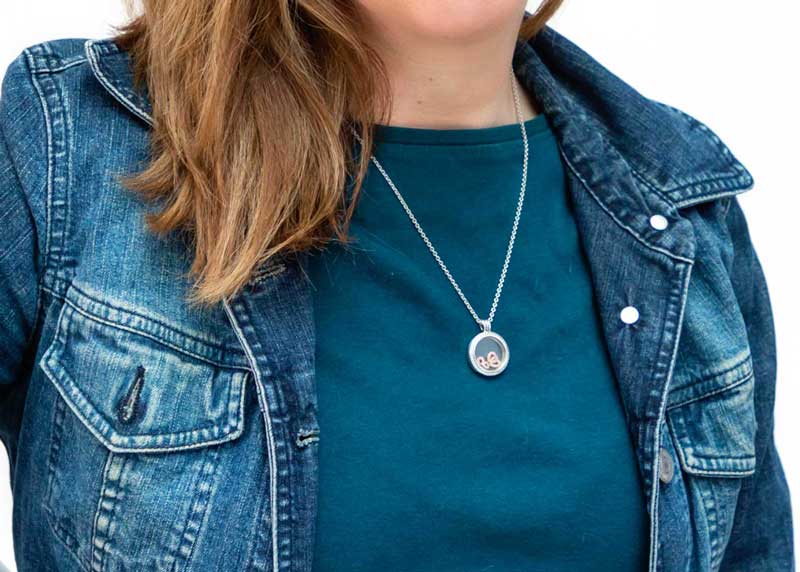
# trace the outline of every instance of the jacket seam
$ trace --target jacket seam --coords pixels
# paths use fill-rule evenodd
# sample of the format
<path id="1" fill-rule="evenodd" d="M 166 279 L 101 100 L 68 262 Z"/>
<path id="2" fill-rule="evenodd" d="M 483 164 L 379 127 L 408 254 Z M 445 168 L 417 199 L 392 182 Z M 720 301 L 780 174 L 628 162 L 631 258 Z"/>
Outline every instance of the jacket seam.
<path id="1" fill-rule="evenodd" d="M 91 532 L 91 552 L 89 556 L 89 562 L 93 571 L 101 572 L 105 567 L 105 555 L 108 553 L 106 549 L 109 539 L 105 538 L 101 546 L 98 546 L 98 536 L 99 523 L 103 509 L 107 488 L 108 476 L 116 454 L 110 451 L 107 454 L 101 481 L 100 493 L 98 496 Z M 116 506 L 116 498 L 114 505 L 109 512 L 114 513 Z M 95 564 L 99 561 L 99 564 Z"/>
<path id="2" fill-rule="evenodd" d="M 123 324 L 119 324 L 107 319 L 95 315 L 80 307 L 68 299 L 64 299 L 64 303 L 71 307 L 74 311 L 84 316 L 85 318 L 108 327 L 117 329 L 148 338 L 174 351 L 198 360 L 210 365 L 224 369 L 233 369 L 241 371 L 250 371 L 246 367 L 222 363 L 218 361 L 185 349 L 171 342 L 162 339 L 152 333 L 143 331 L 137 328 Z"/>
<path id="3" fill-rule="evenodd" d="M 666 415 L 669 391 L 669 386 L 673 376 L 679 348 L 689 288 L 694 263 L 690 262 L 685 267 L 684 274 L 681 278 L 681 292 L 678 300 L 679 310 L 670 360 L 666 374 L 667 378 L 660 399 L 658 415 L 655 428 L 653 458 L 655 459 L 662 444 L 662 429 Z M 649 570 L 656 571 L 659 555 L 659 532 L 660 462 L 653 462 L 651 478 L 652 482 L 652 492 L 650 502 L 651 538 L 651 552 Z M 667 331 L 665 327 L 661 335 Z"/>
<path id="4" fill-rule="evenodd" d="M 121 53 L 122 51 L 116 42 L 114 42 L 112 38 L 101 38 L 103 39 L 90 40 L 92 44 L 101 55 L 106 55 L 110 54 Z"/>
<path id="5" fill-rule="evenodd" d="M 647 187 L 647 189 L 656 194 L 663 200 L 669 204 L 675 206 L 674 201 L 668 194 L 657 187 L 647 180 L 641 172 L 632 166 L 629 165 L 632 173 L 636 178 L 639 181 Z"/>
<path id="6" fill-rule="evenodd" d="M 84 561 L 76 554 L 65 539 L 64 535 L 72 536 L 69 532 L 63 529 L 57 521 L 55 516 L 49 508 L 44 508 L 47 517 L 46 519 L 49 527 L 53 534 L 64 548 L 66 553 L 75 561 L 83 572 L 91 572 Z"/>
<path id="7" fill-rule="evenodd" d="M 748 348 L 747 352 L 742 358 L 737 360 L 733 365 L 724 368 L 720 370 L 715 370 L 709 368 L 702 372 L 699 376 L 688 383 L 683 384 L 673 390 L 677 391 L 688 390 L 699 385 L 727 376 L 742 369 L 743 371 L 734 376 L 734 380 L 723 387 L 726 388 L 740 381 L 749 375 L 753 375 L 752 356 Z M 668 405 L 668 409 L 690 401 L 695 398 L 689 398 L 673 404 Z M 715 392 L 716 388 L 710 391 Z"/>
<path id="8" fill-rule="evenodd" d="M 736 388 L 752 379 L 754 376 L 752 370 L 742 377 L 722 387 L 711 390 L 698 396 L 695 396 L 667 406 L 667 411 L 706 399 Z"/>
<path id="9" fill-rule="evenodd" d="M 30 73 L 34 75 L 45 75 L 59 73 L 88 62 L 86 56 L 80 56 L 74 59 L 65 59 L 58 65 L 53 67 L 43 66 L 32 69 Z"/>
<path id="10" fill-rule="evenodd" d="M 727 174 L 703 178 L 694 180 L 669 189 L 665 189 L 665 192 L 669 193 L 678 192 L 697 185 L 701 184 L 717 182 L 725 182 L 733 180 L 740 180 L 744 173 L 730 173 L 732 174 Z"/>
<path id="11" fill-rule="evenodd" d="M 26 339 L 25 346 L 30 347 L 38 333 L 38 325 L 43 313 L 43 289 L 47 267 L 49 243 L 50 207 L 50 171 L 49 167 L 50 157 L 49 135 L 50 129 L 48 116 L 41 91 L 34 78 L 31 54 L 25 49 L 25 63 L 29 76 L 29 80 L 43 108 L 47 135 L 45 151 L 48 158 L 48 174 L 46 186 L 47 195 L 45 208 L 46 212 L 45 219 L 45 240 L 44 251 L 38 241 L 37 223 L 29 197 L 25 190 L 25 186 L 19 172 L 16 162 L 12 159 L 10 161 L 13 171 L 30 214 L 36 236 L 36 251 L 38 267 L 35 309 L 32 322 L 33 326 Z M 0 123 L 0 135 L 3 144 L 8 150 L 8 141 L 1 121 Z"/>
<path id="12" fill-rule="evenodd" d="M 647 180 L 641 172 L 631 166 L 631 171 L 639 181 L 647 187 L 647 189 L 659 196 L 660 198 L 677 209 L 686 208 L 709 202 L 717 199 L 721 199 L 733 196 L 752 188 L 752 184 L 746 188 L 729 189 L 717 192 L 703 193 L 696 194 L 688 198 L 678 200 L 670 195 L 671 193 L 678 192 L 698 186 L 712 183 L 725 182 L 729 181 L 733 182 L 741 180 L 742 175 L 726 175 L 701 179 L 676 187 L 668 189 L 660 189 L 651 182 Z"/>
<path id="13" fill-rule="evenodd" d="M 56 173 L 59 167 L 56 162 L 55 152 L 56 140 L 53 115 L 56 111 L 51 105 L 41 80 L 50 81 L 49 86 L 55 97 L 61 97 L 60 88 L 50 74 L 37 74 L 32 72 L 36 67 L 36 56 L 30 48 L 25 50 L 27 58 L 31 82 L 39 98 L 46 126 L 47 177 L 46 226 L 45 247 L 43 258 L 44 262 L 41 275 L 42 288 L 50 279 L 55 283 L 63 267 L 64 254 L 67 246 L 68 214 L 70 198 L 68 185 L 70 166 L 69 156 L 66 165 L 67 176 L 64 176 L 65 189 L 56 189 Z M 62 130 L 61 138 L 64 147 L 63 154 L 68 156 L 67 141 L 68 119 L 61 108 Z M 60 208 L 60 212 L 56 213 L 54 204 L 57 194 L 61 195 L 63 204 Z M 57 234 L 61 235 L 58 255 L 54 255 L 54 246 Z M 61 233 L 56 231 L 56 221 L 60 213 Z M 37 47 L 42 50 L 50 50 L 45 44 Z M 48 51 L 43 55 L 52 55 Z"/>
<path id="14" fill-rule="evenodd" d="M 201 349 L 213 350 L 224 353 L 234 353 L 243 357 L 244 353 L 239 346 L 227 346 L 223 343 L 201 338 L 193 333 L 182 331 L 171 324 L 158 317 L 147 315 L 133 309 L 120 306 L 101 299 L 87 292 L 74 282 L 67 285 L 80 296 L 101 307 L 122 314 L 126 314 L 150 324 L 157 326 L 161 329 L 197 344 Z M 149 332 L 145 329 L 127 325 L 113 320 L 96 312 L 94 312 L 71 300 L 65 294 L 64 301 L 96 321 L 105 321 L 112 326 L 125 326 L 142 333 L 153 335 L 156 339 L 162 336 Z M 246 369 L 243 365 L 238 369 Z M 205 358 L 213 361 L 213 358 Z"/>
<path id="15" fill-rule="evenodd" d="M 270 481 L 270 529 L 271 540 L 272 566 L 276 572 L 280 569 L 279 533 L 278 496 L 279 492 L 277 482 L 279 474 L 277 454 L 277 445 L 274 433 L 272 414 L 270 410 L 270 405 L 267 401 L 262 380 L 262 374 L 256 356 L 228 299 L 224 299 L 223 306 L 231 325 L 251 365 L 251 369 L 264 422 L 268 447 L 268 461 Z"/>
<path id="16" fill-rule="evenodd" d="M 689 199 L 676 202 L 675 206 L 679 209 L 692 207 L 701 204 L 710 202 L 716 200 L 728 198 L 732 198 L 740 193 L 745 192 L 753 188 L 753 184 L 745 188 L 732 189 L 703 195 L 699 195 Z"/>

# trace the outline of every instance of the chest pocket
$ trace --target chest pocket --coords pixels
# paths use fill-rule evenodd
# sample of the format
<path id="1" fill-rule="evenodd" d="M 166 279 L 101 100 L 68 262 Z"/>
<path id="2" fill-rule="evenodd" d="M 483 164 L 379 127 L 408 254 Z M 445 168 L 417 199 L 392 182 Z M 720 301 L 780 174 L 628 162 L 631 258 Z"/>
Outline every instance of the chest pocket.
<path id="1" fill-rule="evenodd" d="M 39 364 L 55 389 L 45 508 L 54 531 L 88 570 L 153 569 L 155 559 L 177 559 L 191 553 L 190 546 L 174 551 L 174 534 L 203 520 L 223 444 L 237 440 L 244 432 L 247 369 L 223 365 L 226 351 L 201 339 L 191 337 L 153 319 L 92 298 L 73 288 L 60 312 L 54 338 Z M 198 538 L 200 529 L 179 536 L 183 542 Z M 148 548 L 133 546 L 138 538 L 148 538 Z M 173 545 L 172 557 L 158 548 Z M 117 555 L 116 566 L 109 559 L 109 552 Z M 110 550 L 112 534 L 114 550 Z"/>
<path id="2" fill-rule="evenodd" d="M 667 486 L 681 486 L 685 488 L 688 507 L 686 527 L 692 534 L 697 556 L 705 562 L 708 570 L 718 570 L 724 555 L 733 524 L 743 479 L 753 474 L 756 468 L 755 439 L 757 427 L 753 395 L 755 383 L 751 355 L 746 348 L 730 360 L 719 363 L 717 367 L 707 370 L 701 378 L 682 385 L 671 391 L 666 417 L 672 441 L 683 475 L 681 482 L 672 482 Z"/>
<path id="3" fill-rule="evenodd" d="M 757 428 L 753 398 L 754 382 L 752 362 L 749 350 L 745 350 L 728 363 L 724 363 L 699 381 L 671 392 L 667 418 L 682 468 L 687 474 L 711 477 L 741 477 L 753 474 L 756 465 L 755 448 L 755 433 Z"/>

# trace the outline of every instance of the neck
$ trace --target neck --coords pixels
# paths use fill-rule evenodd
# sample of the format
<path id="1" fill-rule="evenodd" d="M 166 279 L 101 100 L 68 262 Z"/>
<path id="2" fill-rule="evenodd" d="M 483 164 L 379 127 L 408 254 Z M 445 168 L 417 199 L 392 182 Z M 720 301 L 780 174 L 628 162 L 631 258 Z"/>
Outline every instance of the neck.
<path id="1" fill-rule="evenodd" d="M 385 66 L 391 88 L 392 101 L 389 125 L 436 129 L 481 128 L 517 122 L 511 81 L 517 82 L 523 121 L 537 115 L 534 103 L 510 72 L 516 39 L 516 30 L 498 37 L 490 37 L 476 43 L 464 44 L 405 42 L 401 38 L 393 37 L 390 30 L 382 30 L 381 42 L 375 45 Z"/>

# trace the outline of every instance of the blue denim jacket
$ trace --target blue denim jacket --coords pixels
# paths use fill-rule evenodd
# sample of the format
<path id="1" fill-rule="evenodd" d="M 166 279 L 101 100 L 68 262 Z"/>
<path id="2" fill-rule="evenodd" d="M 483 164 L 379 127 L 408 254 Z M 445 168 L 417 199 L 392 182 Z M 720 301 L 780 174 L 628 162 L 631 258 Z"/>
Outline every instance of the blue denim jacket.
<path id="1" fill-rule="evenodd" d="M 303 255 L 284 256 L 269 262 L 240 294 L 210 310 L 187 306 L 189 252 L 178 237 L 160 238 L 147 231 L 143 216 L 154 207 L 124 189 L 119 176 L 135 171 L 147 160 L 151 106 L 145 92 L 134 85 L 127 55 L 109 41 L 59 40 L 27 48 L 5 74 L 0 112 L 0 313 L 0 433 L 11 458 L 16 554 L 20 571 L 244 570 L 309 572 L 313 552 L 319 441 L 314 371 L 314 325 Z M 773 439 L 775 347 L 768 291 L 735 195 L 752 187 L 751 175 L 709 128 L 681 111 L 642 96 L 549 27 L 534 40 L 517 46 L 513 62 L 518 76 L 540 102 L 557 135 L 581 237 L 589 262 L 605 336 L 641 473 L 650 518 L 651 572 L 786 571 L 794 569 L 789 494 Z M 622 308 L 636 307 L 639 320 L 621 320 Z"/>

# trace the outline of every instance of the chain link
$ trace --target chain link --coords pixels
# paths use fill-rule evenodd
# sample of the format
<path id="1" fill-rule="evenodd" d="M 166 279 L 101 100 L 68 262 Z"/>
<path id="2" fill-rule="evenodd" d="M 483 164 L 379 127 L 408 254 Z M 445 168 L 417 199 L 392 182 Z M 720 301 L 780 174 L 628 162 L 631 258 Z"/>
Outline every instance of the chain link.
<path id="1" fill-rule="evenodd" d="M 523 143 L 523 161 L 521 185 L 511 232 L 509 239 L 505 257 L 489 314 L 486 320 L 481 319 L 452 275 L 450 271 L 428 237 L 401 193 L 375 156 L 371 155 L 370 159 L 395 195 L 419 235 L 446 277 L 477 324 L 485 331 L 491 329 L 491 325 L 497 310 L 507 274 L 521 216 L 526 192 L 529 156 L 529 149 L 527 133 L 522 115 L 519 95 L 515 77 L 512 70 L 511 76 L 516 118 L 521 130 Z M 355 137 L 363 144 L 361 137 L 354 132 Z"/>

